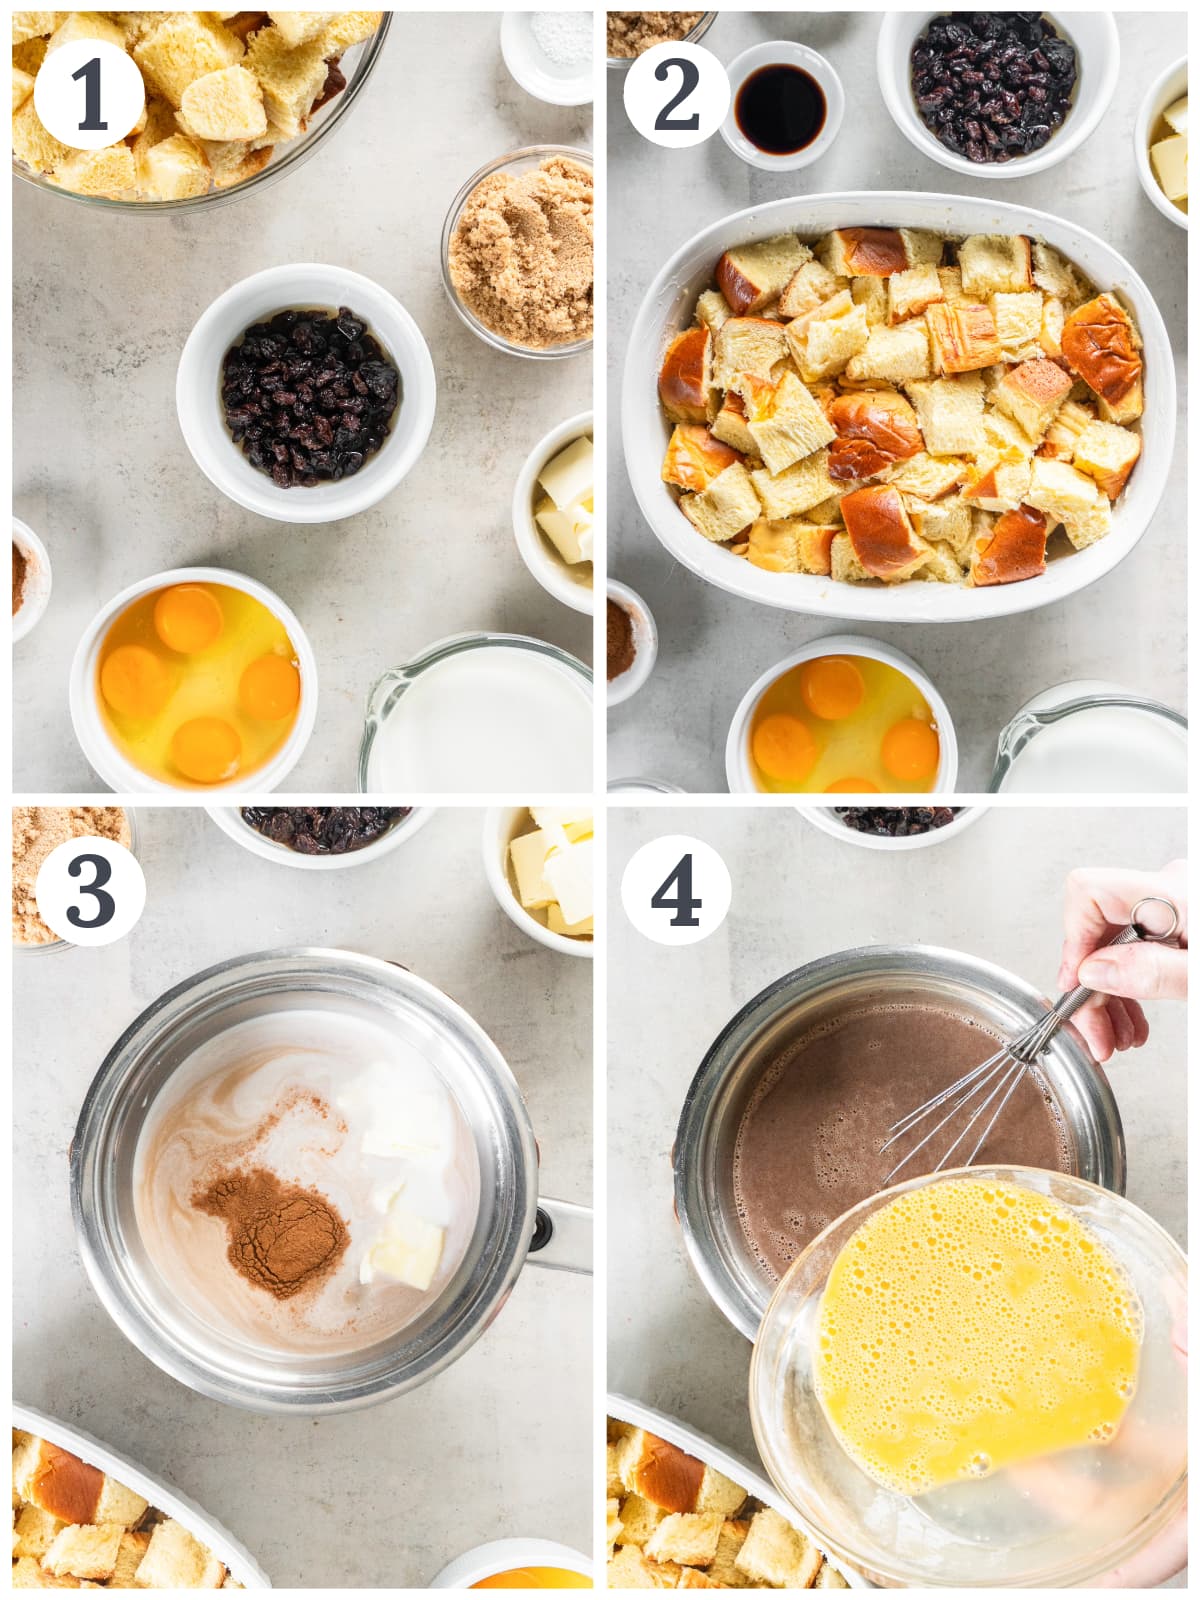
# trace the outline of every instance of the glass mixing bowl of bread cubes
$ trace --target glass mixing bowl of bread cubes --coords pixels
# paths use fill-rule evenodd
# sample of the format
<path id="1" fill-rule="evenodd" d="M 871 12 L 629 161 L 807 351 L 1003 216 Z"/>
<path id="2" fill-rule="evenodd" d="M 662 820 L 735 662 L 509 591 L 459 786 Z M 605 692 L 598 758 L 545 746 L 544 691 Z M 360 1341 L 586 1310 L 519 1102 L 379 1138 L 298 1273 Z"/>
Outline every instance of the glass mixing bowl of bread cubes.
<path id="1" fill-rule="evenodd" d="M 623 404 L 625 453 L 640 506 L 670 554 L 715 585 L 781 608 L 880 621 L 963 620 L 1028 609 L 1073 592 L 1118 564 L 1147 526 L 1162 491 L 1174 437 L 1174 365 L 1167 331 L 1144 283 L 1105 243 L 1047 215 L 965 196 L 862 194 L 810 196 L 769 203 L 715 223 L 674 255 L 646 295 L 630 341 Z"/>
<path id="2" fill-rule="evenodd" d="M 273 180 L 308 157 L 348 113 L 375 65 L 387 34 L 389 12 L 13 12 L 13 166 L 16 176 L 70 198 L 112 209 L 178 210 L 230 199 Z M 115 45 L 130 54 L 142 75 L 147 96 L 139 122 L 126 138 L 97 151 L 71 149 L 52 136 L 38 118 L 34 98 L 35 79 L 47 55 L 68 42 L 93 39 Z"/>

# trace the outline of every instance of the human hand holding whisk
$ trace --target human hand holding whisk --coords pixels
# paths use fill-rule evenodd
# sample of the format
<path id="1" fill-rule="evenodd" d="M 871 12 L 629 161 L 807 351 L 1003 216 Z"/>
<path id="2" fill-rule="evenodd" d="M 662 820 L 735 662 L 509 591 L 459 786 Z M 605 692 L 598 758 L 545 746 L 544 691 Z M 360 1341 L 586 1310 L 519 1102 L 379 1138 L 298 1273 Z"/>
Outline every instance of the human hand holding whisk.
<path id="1" fill-rule="evenodd" d="M 1186 861 L 1173 861 L 1159 872 L 1142 872 L 1130 869 L 1075 869 L 1067 879 L 1064 914 L 1065 933 L 1058 985 L 1065 992 L 1079 983 L 1097 991 L 1072 1019 L 1098 1063 L 1107 1061 L 1115 1052 L 1145 1045 L 1150 1028 L 1140 1001 L 1186 998 L 1188 929 Z M 1114 947 L 1109 942 L 1128 923 L 1135 903 L 1159 895 L 1178 908 L 1179 927 L 1172 943 L 1137 941 Z"/>

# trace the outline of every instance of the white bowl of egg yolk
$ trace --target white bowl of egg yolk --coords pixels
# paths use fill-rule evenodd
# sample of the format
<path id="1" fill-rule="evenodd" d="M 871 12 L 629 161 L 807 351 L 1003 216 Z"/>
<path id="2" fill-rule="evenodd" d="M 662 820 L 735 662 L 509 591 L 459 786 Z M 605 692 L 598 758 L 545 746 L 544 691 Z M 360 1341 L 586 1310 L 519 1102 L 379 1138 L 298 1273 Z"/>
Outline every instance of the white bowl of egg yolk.
<path id="1" fill-rule="evenodd" d="M 1023 1166 L 977 1166 L 914 1178 L 867 1198 L 833 1222 L 806 1247 L 779 1281 L 756 1336 L 748 1390 L 754 1437 L 770 1479 L 823 1548 L 887 1588 L 1056 1588 L 1088 1585 L 1126 1563 L 1172 1523 L 1187 1503 L 1187 1258 L 1164 1228 L 1122 1196 L 1071 1175 Z"/>
<path id="2" fill-rule="evenodd" d="M 70 674 L 70 710 L 75 733 L 91 766 L 118 793 L 201 792 L 208 795 L 271 791 L 291 771 L 311 736 L 317 712 L 316 658 L 297 618 L 281 599 L 257 580 L 220 567 L 179 568 L 143 579 L 115 596 L 90 624 L 77 647 Z"/>
<path id="3" fill-rule="evenodd" d="M 730 793 L 920 794 L 953 792 L 957 776 L 957 741 L 947 705 L 927 676 L 907 655 L 885 644 L 862 636 L 836 635 L 815 640 L 764 672 L 743 696 L 731 723 L 726 746 L 726 772 Z"/>
<path id="4" fill-rule="evenodd" d="M 511 1538 L 487 1543 L 463 1554 L 448 1564 L 430 1583 L 430 1589 L 518 1588 L 523 1589 L 593 1587 L 593 1563 L 588 1557 L 556 1541 L 527 1538 Z"/>

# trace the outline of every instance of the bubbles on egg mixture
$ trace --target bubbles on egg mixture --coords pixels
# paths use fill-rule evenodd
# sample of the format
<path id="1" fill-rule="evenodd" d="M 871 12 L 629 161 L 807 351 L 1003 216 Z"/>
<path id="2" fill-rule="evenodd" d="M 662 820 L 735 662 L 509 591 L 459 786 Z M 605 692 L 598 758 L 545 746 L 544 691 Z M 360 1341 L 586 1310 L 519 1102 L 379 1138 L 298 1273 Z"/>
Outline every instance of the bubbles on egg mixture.
<path id="1" fill-rule="evenodd" d="M 886 1487 L 910 1496 L 956 1480 L 979 1478 L 1012 1463 L 1072 1447 L 1111 1442 L 1134 1394 L 1142 1333 L 1142 1309 L 1120 1265 L 1072 1213 L 1046 1197 L 1009 1184 L 960 1179 L 903 1195 L 870 1217 L 845 1245 L 832 1270 L 820 1307 L 814 1369 L 817 1392 L 834 1433 L 861 1468 Z"/>

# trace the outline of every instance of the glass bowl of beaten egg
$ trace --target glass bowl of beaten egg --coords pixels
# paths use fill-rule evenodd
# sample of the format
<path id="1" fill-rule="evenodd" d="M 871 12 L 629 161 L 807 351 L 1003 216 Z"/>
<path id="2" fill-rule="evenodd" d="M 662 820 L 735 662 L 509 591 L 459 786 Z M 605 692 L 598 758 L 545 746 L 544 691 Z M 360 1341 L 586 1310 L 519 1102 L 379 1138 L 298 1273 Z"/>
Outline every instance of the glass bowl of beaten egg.
<path id="1" fill-rule="evenodd" d="M 772 1481 L 825 1549 L 888 1587 L 1061 1587 L 1085 1584 L 1111 1571 L 1162 1532 L 1186 1501 L 1186 1257 L 1165 1230 L 1121 1196 L 1072 1176 L 1026 1167 L 975 1167 L 914 1179 L 869 1198 L 835 1221 L 807 1247 L 780 1282 L 758 1331 L 751 1368 L 750 1403 L 755 1439 Z M 972 1406 L 978 1414 L 969 1428 L 962 1417 Z"/>
<path id="2" fill-rule="evenodd" d="M 911 658 L 890 646 L 865 636 L 836 635 L 817 639 L 764 672 L 745 693 L 733 717 L 726 744 L 726 773 L 730 793 L 891 794 L 952 793 L 957 777 L 957 742 L 948 706 L 930 679 Z"/>
<path id="3" fill-rule="evenodd" d="M 77 647 L 70 675 L 70 710 L 76 736 L 91 766 L 110 787 L 120 793 L 174 793 L 192 791 L 213 795 L 274 789 L 296 763 L 311 736 L 317 715 L 316 658 L 296 616 L 282 600 L 259 581 L 220 567 L 180 568 L 141 580 L 114 597 L 93 620 Z"/>

